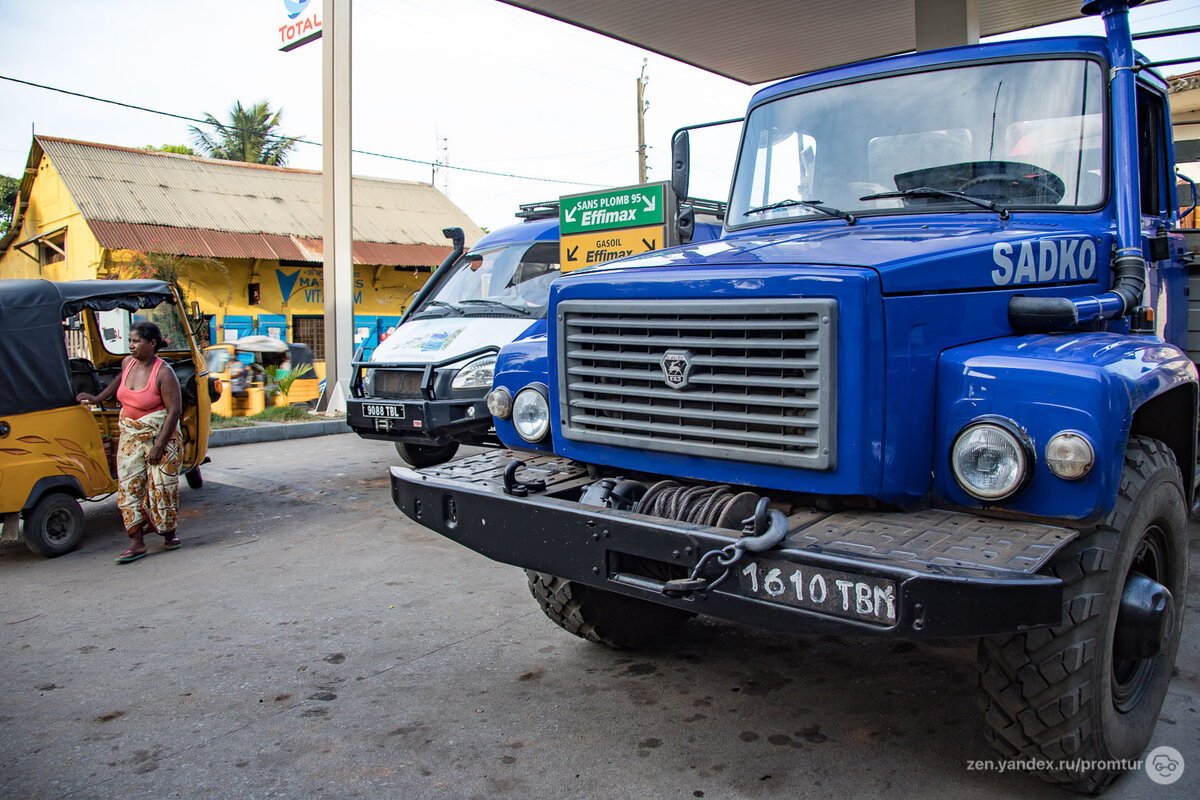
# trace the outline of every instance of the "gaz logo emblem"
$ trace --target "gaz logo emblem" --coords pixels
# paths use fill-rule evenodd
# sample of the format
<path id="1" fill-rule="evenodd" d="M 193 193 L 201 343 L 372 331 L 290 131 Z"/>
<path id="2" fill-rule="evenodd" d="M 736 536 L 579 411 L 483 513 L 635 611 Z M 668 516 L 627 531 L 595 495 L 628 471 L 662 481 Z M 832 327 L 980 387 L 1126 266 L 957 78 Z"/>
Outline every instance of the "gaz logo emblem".
<path id="1" fill-rule="evenodd" d="M 688 386 L 688 380 L 693 367 L 692 360 L 693 354 L 689 351 L 667 351 L 659 362 L 667 385 L 676 389 L 681 389 Z"/>

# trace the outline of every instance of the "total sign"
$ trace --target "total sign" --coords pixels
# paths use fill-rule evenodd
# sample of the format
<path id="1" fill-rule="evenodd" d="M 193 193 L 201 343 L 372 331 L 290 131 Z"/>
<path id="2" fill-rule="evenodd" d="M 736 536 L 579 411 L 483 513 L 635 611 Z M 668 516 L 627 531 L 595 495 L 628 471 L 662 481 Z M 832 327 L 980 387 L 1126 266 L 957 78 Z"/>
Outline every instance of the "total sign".
<path id="1" fill-rule="evenodd" d="M 321 0 L 283 0 L 286 17 L 278 28 L 278 42 L 280 51 L 289 51 L 321 37 L 322 29 Z"/>
<path id="2" fill-rule="evenodd" d="M 560 264 L 564 272 L 666 247 L 668 187 L 666 182 L 625 187 L 568 196 L 560 198 Z"/>

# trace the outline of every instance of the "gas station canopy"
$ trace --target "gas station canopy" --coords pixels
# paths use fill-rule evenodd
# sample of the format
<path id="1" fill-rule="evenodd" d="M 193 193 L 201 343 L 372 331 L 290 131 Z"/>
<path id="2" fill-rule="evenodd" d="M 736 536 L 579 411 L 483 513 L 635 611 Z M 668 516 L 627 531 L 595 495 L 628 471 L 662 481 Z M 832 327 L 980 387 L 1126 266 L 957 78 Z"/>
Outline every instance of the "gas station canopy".
<path id="1" fill-rule="evenodd" d="M 1079 0 L 886 0 L 852 3 L 823 0 L 555 0 L 501 0 L 506 3 L 587 29 L 747 84 L 758 84 L 841 64 L 917 50 L 974 43 L 978 38 L 1081 17 Z"/>

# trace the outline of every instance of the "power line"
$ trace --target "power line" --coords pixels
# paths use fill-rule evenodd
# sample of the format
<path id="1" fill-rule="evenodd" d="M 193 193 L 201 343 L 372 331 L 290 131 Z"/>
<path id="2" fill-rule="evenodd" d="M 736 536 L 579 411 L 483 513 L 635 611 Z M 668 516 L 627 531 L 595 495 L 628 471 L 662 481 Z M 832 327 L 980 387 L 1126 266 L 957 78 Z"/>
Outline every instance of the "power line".
<path id="1" fill-rule="evenodd" d="M 16 78 L 0 74 L 0 79 L 19 84 L 102 103 L 204 125 L 212 125 L 233 131 L 245 131 L 235 126 L 227 126 L 213 119 L 200 119 L 110 99 L 98 97 Z M 460 166 L 454 166 L 446 163 L 434 162 L 351 148 L 352 152 L 361 155 L 427 166 L 506 178 L 590 187 L 602 187 L 602 184 L 521 175 Z M 262 137 L 293 141 L 297 143 L 320 147 L 322 143 L 302 138 L 263 133 Z"/>

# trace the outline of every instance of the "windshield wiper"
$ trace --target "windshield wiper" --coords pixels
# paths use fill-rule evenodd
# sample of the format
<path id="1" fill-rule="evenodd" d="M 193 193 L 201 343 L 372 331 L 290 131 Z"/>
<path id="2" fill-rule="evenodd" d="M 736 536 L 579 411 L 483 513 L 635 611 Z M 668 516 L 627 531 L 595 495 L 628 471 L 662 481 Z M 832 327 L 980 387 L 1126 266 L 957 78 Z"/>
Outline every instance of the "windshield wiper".
<path id="1" fill-rule="evenodd" d="M 515 306 L 498 300 L 482 298 L 470 299 L 460 301 L 460 305 L 477 304 L 503 308 L 516 313 L 527 316 L 532 316 L 531 312 L 524 308 Z"/>
<path id="2" fill-rule="evenodd" d="M 431 299 L 422 304 L 421 308 L 415 311 L 413 317 L 423 315 L 427 312 L 435 310 L 435 307 L 441 307 L 446 309 L 450 312 L 459 316 L 463 315 L 462 309 L 452 303 L 447 302 L 434 299 Z"/>
<path id="3" fill-rule="evenodd" d="M 858 198 L 862 201 L 914 197 L 944 197 L 960 200 L 998 213 L 1001 220 L 1007 220 L 1010 215 L 1007 209 L 992 201 L 968 195 L 958 192 L 927 187 L 918 187 L 896 191 L 873 194 Z"/>
<path id="4" fill-rule="evenodd" d="M 819 200 L 805 200 L 785 199 L 772 204 L 752 208 L 743 213 L 743 217 L 781 208 L 796 206 L 806 207 L 833 217 L 845 220 L 848 225 L 854 225 L 857 219 L 853 214 L 825 205 Z"/>

